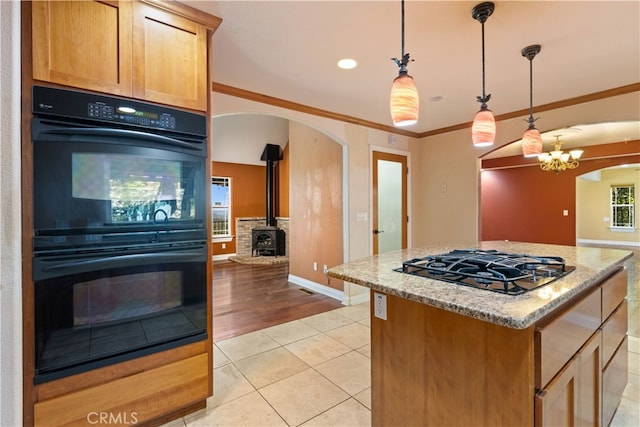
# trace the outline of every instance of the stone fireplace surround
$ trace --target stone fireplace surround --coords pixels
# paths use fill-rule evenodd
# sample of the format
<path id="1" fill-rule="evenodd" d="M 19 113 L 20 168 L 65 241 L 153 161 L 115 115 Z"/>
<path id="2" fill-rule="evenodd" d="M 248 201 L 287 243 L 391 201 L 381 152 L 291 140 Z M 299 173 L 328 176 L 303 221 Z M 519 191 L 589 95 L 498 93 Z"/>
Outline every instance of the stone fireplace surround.
<path id="1" fill-rule="evenodd" d="M 288 262 L 289 246 L 289 218 L 280 217 L 276 217 L 276 226 L 285 231 L 285 256 L 252 256 L 252 228 L 266 225 L 266 217 L 240 217 L 236 219 L 236 255 L 229 258 L 232 261 L 251 264 L 271 264 Z"/>

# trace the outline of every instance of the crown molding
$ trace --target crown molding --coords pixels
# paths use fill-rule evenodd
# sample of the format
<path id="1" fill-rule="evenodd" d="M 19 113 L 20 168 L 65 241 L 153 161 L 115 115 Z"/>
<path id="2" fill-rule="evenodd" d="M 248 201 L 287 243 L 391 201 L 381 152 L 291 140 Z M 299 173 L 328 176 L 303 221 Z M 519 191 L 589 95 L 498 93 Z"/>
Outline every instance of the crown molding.
<path id="1" fill-rule="evenodd" d="M 250 91 L 212 81 L 212 91 L 270 105 L 317 116 L 358 125 L 395 134 L 406 136 L 418 139 L 459 130 L 471 129 L 472 121 L 424 132 L 414 132 L 334 112 Z M 563 100 L 533 107 L 537 113 L 571 106 L 593 101 L 640 91 L 640 82 Z M 528 115 L 530 110 L 527 108 L 494 116 L 497 122 Z"/>

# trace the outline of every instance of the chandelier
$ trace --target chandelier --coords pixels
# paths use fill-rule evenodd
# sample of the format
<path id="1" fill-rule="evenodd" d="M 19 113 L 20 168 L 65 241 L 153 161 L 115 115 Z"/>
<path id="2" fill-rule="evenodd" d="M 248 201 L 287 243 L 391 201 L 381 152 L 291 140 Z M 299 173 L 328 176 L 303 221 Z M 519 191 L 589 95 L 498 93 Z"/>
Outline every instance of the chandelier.
<path id="1" fill-rule="evenodd" d="M 548 153 L 542 153 L 538 155 L 538 159 L 540 162 L 540 168 L 545 171 L 551 171 L 558 173 L 568 169 L 575 169 L 579 164 L 579 160 L 584 150 L 572 150 L 568 153 L 564 153 L 561 149 L 562 143 L 560 140 L 560 135 L 553 135 L 557 140 L 553 142 L 554 150 Z"/>

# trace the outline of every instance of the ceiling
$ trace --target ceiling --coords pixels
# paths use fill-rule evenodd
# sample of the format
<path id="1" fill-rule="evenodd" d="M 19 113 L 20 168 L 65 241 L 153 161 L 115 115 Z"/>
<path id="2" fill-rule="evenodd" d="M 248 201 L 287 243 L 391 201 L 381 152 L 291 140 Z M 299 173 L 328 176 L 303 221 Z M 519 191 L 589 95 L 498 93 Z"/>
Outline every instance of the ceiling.
<path id="1" fill-rule="evenodd" d="M 401 1 L 182 1 L 187 4 L 222 18 L 222 23 L 213 36 L 213 78 L 214 82 L 385 125 L 392 126 L 388 107 L 391 84 L 399 70 L 391 58 L 401 56 Z M 523 47 L 540 43 L 541 51 L 533 60 L 533 105 L 542 105 L 640 82 L 640 1 L 495 1 L 495 11 L 485 24 L 486 92 L 492 94 L 489 106 L 496 115 L 527 109 L 529 105 L 529 61 L 520 54 Z M 475 98 L 482 93 L 481 24 L 471 17 L 471 9 L 480 1 L 407 1 L 405 5 L 405 49 L 415 61 L 407 67 L 414 79 L 420 95 L 420 120 L 406 130 L 422 133 L 469 122 L 480 107 Z M 340 70 L 335 63 L 345 56 L 359 61 L 354 70 Z M 619 140 L 640 138 L 640 125 L 623 127 L 636 133 L 615 136 Z"/>

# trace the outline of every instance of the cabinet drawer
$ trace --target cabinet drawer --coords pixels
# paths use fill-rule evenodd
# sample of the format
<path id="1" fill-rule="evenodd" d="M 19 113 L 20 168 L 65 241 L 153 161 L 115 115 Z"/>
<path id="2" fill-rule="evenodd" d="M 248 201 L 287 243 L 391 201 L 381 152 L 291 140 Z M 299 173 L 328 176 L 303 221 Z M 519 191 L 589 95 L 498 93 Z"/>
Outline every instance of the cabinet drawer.
<path id="1" fill-rule="evenodd" d="M 627 270 L 623 269 L 607 280 L 602 285 L 602 322 L 604 322 L 619 305 L 627 295 Z"/>
<path id="2" fill-rule="evenodd" d="M 609 360 L 625 337 L 627 332 L 628 320 L 627 314 L 628 312 L 628 306 L 626 300 L 623 300 L 623 302 L 602 326 L 602 337 L 603 365 L 606 366 Z"/>
<path id="3" fill-rule="evenodd" d="M 624 340 L 611 359 L 610 363 L 604 370 L 602 376 L 602 425 L 607 426 L 610 424 L 628 380 L 628 338 L 625 336 Z"/>
<path id="4" fill-rule="evenodd" d="M 208 395 L 208 354 L 205 353 L 103 384 L 70 393 L 48 400 L 36 403 L 34 407 L 35 425 L 87 425 L 99 423 L 100 413 L 110 414 L 112 423 L 117 421 L 118 424 L 134 424 L 147 421 L 163 415 L 170 409 L 176 410 L 205 400 Z"/>
<path id="5" fill-rule="evenodd" d="M 535 360 L 536 364 L 535 375 L 535 388 L 542 389 L 578 351 L 589 338 L 601 325 L 601 292 L 599 286 L 581 300 L 548 321 L 545 319 L 541 325 L 536 327 L 535 336 L 536 343 L 535 350 Z"/>

